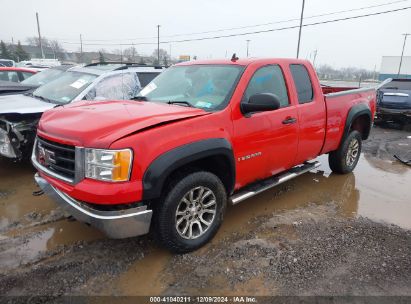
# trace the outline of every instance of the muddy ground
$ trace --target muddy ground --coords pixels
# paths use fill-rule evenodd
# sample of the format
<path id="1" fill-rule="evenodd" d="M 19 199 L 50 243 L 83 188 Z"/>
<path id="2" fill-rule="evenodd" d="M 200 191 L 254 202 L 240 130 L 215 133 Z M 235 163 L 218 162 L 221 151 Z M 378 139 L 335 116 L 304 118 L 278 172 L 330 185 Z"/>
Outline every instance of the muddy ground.
<path id="1" fill-rule="evenodd" d="M 411 160 L 411 132 L 396 130 L 386 126 L 373 128 L 370 140 L 364 144 L 362 157 L 354 173 L 342 176 L 331 173 L 325 156 L 319 158 L 323 165 L 317 170 L 306 174 L 238 205 L 228 208 L 223 226 L 210 244 L 193 253 L 173 256 L 155 244 L 150 235 L 126 240 L 110 240 L 93 228 L 68 218 L 45 196 L 32 196 L 32 192 L 38 190 L 33 180 L 34 171 L 28 163 L 17 164 L 0 159 L 0 295 L 40 295 L 49 296 L 72 295 L 318 295 L 411 295 L 411 169 L 393 158 L 394 154 Z"/>

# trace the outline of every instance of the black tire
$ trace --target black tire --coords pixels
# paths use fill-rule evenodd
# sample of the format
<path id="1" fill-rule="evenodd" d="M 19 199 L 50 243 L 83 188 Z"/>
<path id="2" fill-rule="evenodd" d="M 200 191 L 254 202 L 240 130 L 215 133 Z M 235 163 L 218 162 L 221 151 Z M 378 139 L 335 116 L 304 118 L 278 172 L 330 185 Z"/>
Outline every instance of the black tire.
<path id="1" fill-rule="evenodd" d="M 336 173 L 342 174 L 346 174 L 352 172 L 356 166 L 359 160 L 361 152 L 362 144 L 362 139 L 361 134 L 357 131 L 353 129 L 348 135 L 342 142 L 337 150 L 329 153 L 329 165 L 332 171 Z M 348 154 L 353 150 L 350 150 L 350 145 L 353 145 L 356 141 L 358 144 L 358 149 L 356 155 L 352 155 L 349 158 Z"/>
<path id="2" fill-rule="evenodd" d="M 211 240 L 221 225 L 225 211 L 227 202 L 227 196 L 225 188 L 220 179 L 215 175 L 208 172 L 200 171 L 191 173 L 168 185 L 167 190 L 163 197 L 158 203 L 155 209 L 154 222 L 155 235 L 160 244 L 175 253 L 184 253 L 193 251 L 201 247 Z M 213 193 L 203 197 L 203 202 L 194 202 L 202 196 L 206 194 L 209 189 Z M 193 201 L 190 197 L 190 192 L 193 192 L 194 203 L 186 204 L 184 198 L 189 201 Z M 206 210 L 205 206 L 212 204 L 213 196 L 214 195 L 215 201 L 215 205 Z M 184 234 L 187 222 L 189 226 L 187 235 Z M 188 240 L 190 229 L 193 238 Z M 184 217 L 179 226 L 175 225 Z M 203 208 L 199 211 L 192 211 L 197 208 Z M 208 228 L 204 222 L 211 223 Z M 213 218 L 211 212 L 215 210 Z M 182 217 L 181 213 L 188 213 Z M 200 195 L 202 189 L 204 193 Z M 193 207 L 195 203 L 197 207 Z"/>

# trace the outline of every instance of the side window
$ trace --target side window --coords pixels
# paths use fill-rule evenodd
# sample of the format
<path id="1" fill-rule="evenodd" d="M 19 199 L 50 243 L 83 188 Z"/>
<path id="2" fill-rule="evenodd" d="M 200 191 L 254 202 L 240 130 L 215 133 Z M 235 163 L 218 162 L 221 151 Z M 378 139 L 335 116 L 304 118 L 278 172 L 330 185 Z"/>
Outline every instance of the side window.
<path id="1" fill-rule="evenodd" d="M 108 76 L 97 83 L 87 94 L 84 99 L 91 100 L 97 99 L 100 100 L 124 100 L 134 98 L 141 89 L 136 73 L 123 73 L 119 74 Z"/>
<path id="2" fill-rule="evenodd" d="M 8 72 L 6 71 L 0 71 L 0 81 L 10 81 L 8 74 Z"/>
<path id="3" fill-rule="evenodd" d="M 293 79 L 297 90 L 299 103 L 302 104 L 307 103 L 312 101 L 314 96 L 313 89 L 310 77 L 306 68 L 304 65 L 296 64 L 292 64 L 294 65 L 290 65 L 290 68 Z"/>
<path id="4" fill-rule="evenodd" d="M 143 88 L 149 84 L 154 78 L 160 74 L 160 73 L 141 72 L 138 72 L 137 75 L 138 75 L 141 86 Z"/>
<path id="5" fill-rule="evenodd" d="M 23 81 L 24 80 L 34 75 L 33 73 L 25 72 L 21 72 L 21 73 L 23 77 Z"/>
<path id="6" fill-rule="evenodd" d="M 272 65 L 260 68 L 252 77 L 245 92 L 244 96 L 247 101 L 252 95 L 260 93 L 270 93 L 274 94 L 279 97 L 281 107 L 285 107 L 289 105 L 289 100 L 284 78 L 281 68 L 277 65 Z"/>
<path id="7" fill-rule="evenodd" d="M 18 76 L 17 72 L 13 71 L 1 71 L 0 74 L 0 80 L 3 81 L 7 81 L 18 82 L 20 81 Z"/>

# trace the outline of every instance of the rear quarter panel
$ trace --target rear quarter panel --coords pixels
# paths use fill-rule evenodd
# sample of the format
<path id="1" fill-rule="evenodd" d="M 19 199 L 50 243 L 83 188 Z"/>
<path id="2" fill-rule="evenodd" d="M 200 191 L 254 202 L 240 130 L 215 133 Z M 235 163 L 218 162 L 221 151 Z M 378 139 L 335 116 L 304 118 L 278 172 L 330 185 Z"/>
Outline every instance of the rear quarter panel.
<path id="1" fill-rule="evenodd" d="M 324 96 L 327 110 L 327 118 L 326 137 L 321 154 L 324 154 L 336 150 L 339 146 L 343 136 L 345 127 L 347 123 L 347 117 L 350 110 L 357 105 L 364 104 L 371 110 L 371 121 L 373 121 L 376 107 L 376 92 L 374 88 L 370 88 L 369 90 L 363 90 L 357 92 L 353 91 L 333 96 L 333 94 L 326 95 Z"/>

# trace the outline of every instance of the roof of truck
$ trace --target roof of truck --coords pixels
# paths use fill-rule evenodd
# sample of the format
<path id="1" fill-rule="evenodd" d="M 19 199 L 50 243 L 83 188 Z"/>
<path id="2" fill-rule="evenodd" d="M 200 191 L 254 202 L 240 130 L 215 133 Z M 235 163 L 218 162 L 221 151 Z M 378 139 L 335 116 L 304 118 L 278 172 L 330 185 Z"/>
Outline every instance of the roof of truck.
<path id="1" fill-rule="evenodd" d="M 310 61 L 292 58 L 240 58 L 236 60 L 226 59 L 221 59 L 201 60 L 189 61 L 176 64 L 177 66 L 190 65 L 206 65 L 204 64 L 213 65 L 233 65 L 246 66 L 253 63 L 269 63 L 275 61 L 279 63 L 307 63 Z"/>

